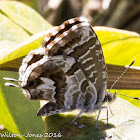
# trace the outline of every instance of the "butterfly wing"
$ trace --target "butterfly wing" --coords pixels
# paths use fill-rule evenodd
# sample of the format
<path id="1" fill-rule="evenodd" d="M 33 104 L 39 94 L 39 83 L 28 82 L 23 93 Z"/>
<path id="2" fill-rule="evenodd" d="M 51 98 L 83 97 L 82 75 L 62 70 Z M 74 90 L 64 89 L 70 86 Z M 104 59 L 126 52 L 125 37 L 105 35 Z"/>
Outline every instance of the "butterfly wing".
<path id="1" fill-rule="evenodd" d="M 97 102 L 102 102 L 105 96 L 106 88 L 106 68 L 104 60 L 103 54 L 100 43 L 95 33 L 92 28 L 86 20 L 82 18 L 74 18 L 76 19 L 71 19 L 65 22 L 56 29 L 51 32 L 46 38 L 45 36 L 45 42 L 43 43 L 43 47 L 41 47 L 36 50 L 31 51 L 28 56 L 24 59 L 21 67 L 19 71 L 22 89 L 28 91 L 29 99 L 40 99 L 47 100 L 50 102 L 38 111 L 38 115 L 50 115 L 62 112 L 69 110 L 80 109 L 94 110 L 95 106 Z"/>
<path id="2" fill-rule="evenodd" d="M 95 85 L 95 89 L 97 92 L 97 98 L 96 102 L 102 102 L 105 96 L 107 82 L 106 84 L 106 78 L 107 76 L 106 71 L 106 67 L 104 59 L 103 53 L 100 42 L 99 42 L 98 38 L 92 28 L 88 22 L 83 20 L 79 23 L 76 24 L 76 21 L 68 30 L 62 31 L 58 31 L 62 33 L 54 39 L 50 44 L 46 45 L 46 47 L 48 50 L 48 55 L 51 56 L 59 55 L 70 56 L 74 58 L 75 58 L 76 62 L 72 67 L 67 73 L 69 76 L 74 74 L 76 70 L 75 70 L 78 64 L 78 69 L 81 69 L 84 74 L 86 78 L 86 79 L 82 81 L 81 86 L 81 92 L 85 92 L 87 87 L 90 86 L 94 87 Z"/>
<path id="3" fill-rule="evenodd" d="M 50 94 L 54 97 L 49 98 L 51 99 L 55 99 L 55 101 L 53 102 L 51 101 L 46 104 L 39 110 L 37 115 L 40 116 L 46 116 L 60 113 L 61 112 L 71 111 L 75 109 L 82 109 L 82 110 L 86 108 L 88 109 L 88 106 L 94 105 L 96 101 L 96 91 L 94 86 L 93 88 L 93 85 L 86 88 L 86 91 L 81 91 L 81 85 L 82 81 L 87 81 L 85 76 L 78 64 L 76 66 L 75 63 L 77 63 L 73 57 L 58 55 L 59 56 L 54 56 L 52 57 L 42 65 L 42 68 L 45 73 L 42 73 L 42 77 L 46 82 L 49 78 L 50 79 L 53 81 L 55 88 L 54 94 Z M 42 91 L 44 86 L 44 88 L 44 94 L 49 94 L 49 91 L 45 92 L 46 88 L 45 88 L 48 84 L 47 82 L 42 85 L 41 89 Z M 75 71 L 74 72 L 72 75 L 68 75 L 69 70 Z M 38 89 L 38 87 L 35 88 Z M 72 66 L 75 65 L 74 67 Z M 51 68 L 51 72 L 50 70 Z"/>

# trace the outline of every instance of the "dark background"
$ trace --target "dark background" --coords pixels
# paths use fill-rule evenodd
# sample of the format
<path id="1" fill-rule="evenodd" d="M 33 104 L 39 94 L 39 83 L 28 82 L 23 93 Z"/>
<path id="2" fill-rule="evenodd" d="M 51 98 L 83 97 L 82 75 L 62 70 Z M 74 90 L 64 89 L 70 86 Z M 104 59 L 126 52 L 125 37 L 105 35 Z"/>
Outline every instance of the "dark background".
<path id="1" fill-rule="evenodd" d="M 93 26 L 104 26 L 122 29 L 133 31 L 140 33 L 140 0 L 32 0 L 34 1 L 28 0 L 16 0 L 27 4 L 30 6 L 40 13 L 45 19 L 53 25 L 59 25 L 65 21 L 66 20 L 75 17 L 81 16 L 85 16 L 90 22 Z"/>

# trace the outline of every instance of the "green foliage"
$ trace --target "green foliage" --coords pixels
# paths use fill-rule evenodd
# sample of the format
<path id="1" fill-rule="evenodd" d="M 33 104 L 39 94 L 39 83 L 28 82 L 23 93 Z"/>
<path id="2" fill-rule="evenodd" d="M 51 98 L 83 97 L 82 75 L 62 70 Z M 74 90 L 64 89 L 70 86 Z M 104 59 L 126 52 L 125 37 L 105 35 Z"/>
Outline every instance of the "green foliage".
<path id="1" fill-rule="evenodd" d="M 0 63 L 3 63 L 25 55 L 31 50 L 40 46 L 41 46 L 41 43 L 43 36 L 40 36 L 40 34 L 36 35 L 36 39 L 32 35 L 41 31 L 43 31 L 51 27 L 51 25 L 46 22 L 39 14 L 29 7 L 21 3 L 12 1 L 0 1 L 0 54 L 0 58 L 1 62 Z M 25 135 L 28 133 L 37 134 L 43 134 L 44 132 L 44 127 L 43 122 L 41 117 L 37 117 L 36 114 L 37 110 L 39 107 L 39 101 L 33 101 L 29 102 L 21 93 L 22 91 L 18 89 L 14 88 L 5 87 L 3 77 L 13 77 L 18 80 L 18 75 L 16 72 L 12 72 L 0 71 L 0 124 L 3 124 L 7 130 L 8 130 L 12 133 L 16 133 L 17 134 L 19 133 Z M 22 137 L 20 138 L 24 139 L 26 138 Z"/>
<path id="2" fill-rule="evenodd" d="M 140 46 L 139 48 L 140 42 L 140 35 L 134 32 L 130 32 L 128 31 L 115 29 L 111 28 L 103 27 L 94 27 L 95 31 L 102 45 L 103 50 L 105 57 L 105 59 L 106 63 L 118 65 L 123 65 L 121 66 L 129 65 L 133 60 L 137 60 L 136 61 L 133 66 L 140 66 Z"/>
<path id="3" fill-rule="evenodd" d="M 46 30 L 53 27 L 45 21 L 41 16 L 32 9 L 25 5 L 21 3 L 12 1 L 0 1 L 0 64 L 10 61 L 25 55 L 31 50 L 37 48 L 41 46 L 41 42 L 44 36 L 47 32 Z M 15 88 L 5 87 L 3 77 L 10 77 L 18 79 L 18 75 L 16 72 L 4 71 L 0 71 L 0 124 L 3 124 L 6 128 L 8 130 L 15 133 L 19 133 L 25 135 L 28 133 L 37 134 L 43 134 L 44 128 L 43 122 L 40 117 L 36 117 L 36 113 L 39 106 L 39 101 L 29 101 L 21 94 L 21 90 Z M 128 32 L 120 30 L 108 28 L 98 27 L 93 28 L 97 34 L 102 45 L 106 61 L 108 63 L 120 65 L 129 65 L 132 61 L 132 60 L 136 59 L 136 63 L 134 65 L 140 66 L 140 60 L 139 62 L 140 56 L 139 52 L 140 39 L 138 34 L 132 32 Z M 138 98 L 139 91 L 135 92 L 136 91 L 129 91 L 129 95 L 132 96 L 136 95 Z M 140 107 L 138 102 L 136 105 Z M 126 94 L 128 92 L 122 91 Z M 23 136 L 22 139 L 26 139 Z"/>
<path id="4" fill-rule="evenodd" d="M 38 133 L 43 134 L 44 132 L 44 126 L 41 117 L 37 117 L 36 113 L 38 108 L 39 108 L 39 101 L 30 101 L 30 102 L 22 95 L 22 91 L 18 89 L 14 88 L 6 87 L 4 86 L 4 82 L 3 77 L 13 77 L 17 79 L 18 78 L 18 74 L 14 72 L 12 72 L 0 71 L 0 81 L 1 79 L 0 86 L 0 124 L 2 124 L 10 131 L 17 134 L 19 133 L 25 135 L 27 135 L 27 133 L 38 134 Z M 25 137 L 21 137 L 22 139 Z"/>
<path id="5" fill-rule="evenodd" d="M 28 42 L 28 45 L 26 47 L 25 43 L 29 37 L 38 32 L 46 30 L 52 26 L 44 20 L 39 14 L 29 7 L 21 3 L 13 1 L 0 1 L 0 23 L 1 21 L 0 28 L 0 49 L 3 49 L 3 51 L 0 51 L 0 63 L 3 63 L 25 55 L 31 50 L 40 46 L 41 46 L 41 40 L 43 39 L 32 41 L 32 46 L 33 46 L 32 48 Z M 34 36 L 30 39 L 34 40 Z M 24 45 L 24 49 L 22 48 Z"/>
<path id="6" fill-rule="evenodd" d="M 136 60 L 133 66 L 140 66 L 140 35 L 134 32 L 132 32 L 121 30 L 111 28 L 103 27 L 95 27 L 96 34 L 97 34 L 102 45 L 103 50 L 105 57 L 106 64 L 107 63 L 112 64 L 119 65 L 123 66 L 128 65 L 134 60 Z M 117 92 L 123 94 L 133 97 L 139 97 L 140 99 L 140 91 L 138 90 L 117 90 Z M 140 107 L 140 101 L 138 100 L 136 100 L 122 96 L 119 96 L 127 100 L 138 107 Z M 115 93 L 115 90 L 112 90 L 112 93 Z"/>

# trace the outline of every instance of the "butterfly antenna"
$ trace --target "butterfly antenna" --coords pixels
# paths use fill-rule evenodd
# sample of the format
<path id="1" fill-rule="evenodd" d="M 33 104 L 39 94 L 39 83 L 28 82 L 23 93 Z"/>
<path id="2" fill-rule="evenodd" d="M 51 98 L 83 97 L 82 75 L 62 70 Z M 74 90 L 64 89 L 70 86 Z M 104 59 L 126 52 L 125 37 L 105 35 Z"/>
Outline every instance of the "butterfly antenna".
<path id="1" fill-rule="evenodd" d="M 118 81 L 126 72 L 134 63 L 136 61 L 134 60 L 125 70 L 118 78 L 112 85 L 109 91 L 113 88 L 113 87 Z M 128 95 L 122 94 L 115 92 L 114 97 L 116 94 L 119 95 L 123 96 L 137 100 L 140 100 L 140 98 L 136 97 L 126 96 Z"/>
<path id="2" fill-rule="evenodd" d="M 134 63 L 135 61 L 134 59 L 132 62 L 123 72 L 118 78 L 112 85 L 110 89 L 109 88 L 109 92 L 119 80 L 127 71 Z"/>
<path id="3" fill-rule="evenodd" d="M 140 98 L 128 96 L 124 94 L 116 93 L 119 95 L 123 96 L 137 100 L 140 100 Z"/>

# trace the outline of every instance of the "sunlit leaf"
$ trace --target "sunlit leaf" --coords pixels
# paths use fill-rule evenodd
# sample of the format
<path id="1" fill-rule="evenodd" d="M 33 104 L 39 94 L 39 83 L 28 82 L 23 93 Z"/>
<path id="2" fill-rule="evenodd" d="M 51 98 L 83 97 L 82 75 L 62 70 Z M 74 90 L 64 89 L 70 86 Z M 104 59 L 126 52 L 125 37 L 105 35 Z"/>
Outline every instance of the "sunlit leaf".
<path id="1" fill-rule="evenodd" d="M 104 27 L 95 27 L 94 29 L 97 34 L 102 45 L 103 50 L 105 58 L 106 63 L 118 65 L 122 65 L 123 66 L 128 65 L 134 60 L 135 60 L 135 64 L 134 62 L 133 66 L 139 66 L 140 68 L 140 35 L 134 32 L 127 31 L 110 28 Z M 139 97 L 140 99 L 140 90 L 117 90 L 117 92 L 123 94 L 133 97 Z M 140 100 L 135 100 L 127 97 L 121 96 L 119 96 L 127 100 L 138 107 L 140 107 Z M 112 90 L 112 94 L 113 93 L 116 91 Z M 120 79 L 121 81 L 121 78 Z"/>
<path id="2" fill-rule="evenodd" d="M 52 26 L 46 22 L 45 19 L 44 19 L 34 10 L 28 6 L 22 3 L 14 1 L 10 1 L 6 2 L 4 1 L 0 1 L 0 7 L 1 13 L 5 15 L 5 16 L 11 20 L 16 24 L 19 26 L 29 34 L 31 35 L 47 29 L 50 27 Z"/>
<path id="3" fill-rule="evenodd" d="M 41 32 L 36 34 L 30 37 L 27 38 L 29 39 L 25 39 L 27 40 L 23 42 L 18 44 L 18 45 L 13 44 L 13 46 L 11 46 L 10 50 L 7 46 L 5 49 L 5 52 L 7 53 L 2 53 L 0 59 L 1 57 L 0 64 L 1 64 L 15 59 L 26 55 L 28 54 L 28 52 L 41 46 L 42 45 L 42 41 L 44 37 L 48 32 L 49 31 L 43 31 Z M 13 41 L 12 44 L 10 41 L 8 45 L 9 47 L 11 43 L 11 45 L 12 45 Z"/>
<path id="4" fill-rule="evenodd" d="M 32 45 L 25 45 L 26 39 L 27 41 L 29 37 L 34 34 L 48 29 L 52 27 L 49 23 L 48 23 L 34 10 L 27 6 L 19 2 L 11 1 L 0 1 L 0 49 L 2 49 L 2 51 L 0 51 L 0 63 L 2 63 L 18 58 L 18 57 L 23 56 L 29 52 L 29 50 L 39 47 L 41 44 L 42 37 L 37 38 L 40 40 L 35 39 L 36 41 L 31 41 L 33 42 Z M 23 45 L 26 46 L 24 50 L 19 50 L 17 49 L 22 48 Z M 24 41 L 25 41 L 24 44 L 19 44 L 23 42 Z M 33 40 L 34 40 L 34 37 L 30 38 Z M 30 47 L 33 46 L 35 47 Z"/>
<path id="5" fill-rule="evenodd" d="M 41 16 L 33 10 L 27 6 L 23 4 L 18 2 L 6 1 L 0 1 L 0 63 L 3 63 L 25 55 L 32 49 L 39 47 L 41 43 L 43 36 L 37 35 L 36 39 L 32 34 L 34 34 L 43 30 L 45 30 L 51 27 Z M 4 86 L 5 80 L 3 80 L 3 77 L 12 77 L 17 79 L 18 78 L 18 74 L 14 72 L 2 71 L 0 71 L 0 124 L 3 124 L 4 126 L 9 132 L 17 134 L 21 134 L 26 136 L 28 133 L 33 134 L 38 134 L 38 133 L 43 135 L 44 131 L 44 127 L 43 122 L 41 117 L 36 117 L 36 113 L 39 107 L 39 101 L 30 101 L 30 102 L 22 95 L 22 91 L 18 89 Z M 29 139 L 23 136 L 21 139 Z M 39 138 L 34 138 L 37 139 L 41 139 Z M 31 35 L 32 37 L 30 38 Z"/>

